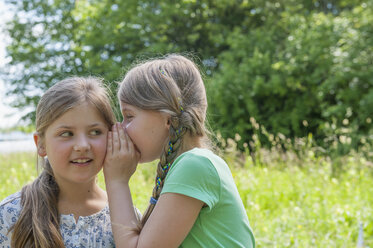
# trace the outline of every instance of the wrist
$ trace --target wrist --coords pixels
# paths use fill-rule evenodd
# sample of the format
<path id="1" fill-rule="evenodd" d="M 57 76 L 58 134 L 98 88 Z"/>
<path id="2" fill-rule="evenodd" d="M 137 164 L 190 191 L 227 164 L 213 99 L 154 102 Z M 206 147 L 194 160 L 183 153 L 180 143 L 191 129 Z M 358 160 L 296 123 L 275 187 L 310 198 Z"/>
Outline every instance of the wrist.
<path id="1" fill-rule="evenodd" d="M 110 188 L 115 188 L 119 187 L 119 188 L 128 186 L 129 184 L 129 177 L 128 179 L 124 178 L 108 179 L 105 176 L 105 184 L 107 189 Z"/>

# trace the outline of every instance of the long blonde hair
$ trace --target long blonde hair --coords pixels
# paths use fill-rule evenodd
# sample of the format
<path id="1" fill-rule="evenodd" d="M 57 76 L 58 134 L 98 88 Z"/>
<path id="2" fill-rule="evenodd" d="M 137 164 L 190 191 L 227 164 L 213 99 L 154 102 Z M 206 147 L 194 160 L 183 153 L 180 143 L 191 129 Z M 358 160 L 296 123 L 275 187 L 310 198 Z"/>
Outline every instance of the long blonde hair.
<path id="1" fill-rule="evenodd" d="M 19 218 L 9 231 L 13 231 L 11 241 L 11 247 L 16 248 L 32 247 L 37 248 L 57 248 L 64 247 L 64 242 L 60 230 L 60 218 L 57 206 L 58 200 L 59 188 L 55 180 L 51 166 L 48 159 L 41 159 L 42 172 L 33 182 L 23 187 L 21 193 L 21 201 L 22 209 Z M 36 112 L 36 131 L 42 140 L 47 129 L 54 121 L 69 110 L 80 104 L 87 102 L 96 108 L 102 116 L 109 128 L 115 123 L 115 117 L 111 107 L 109 96 L 101 80 L 93 77 L 72 77 L 58 82 L 45 92 L 38 104 Z"/>
<path id="2" fill-rule="evenodd" d="M 205 126 L 207 103 L 206 94 L 204 84 L 199 70 L 195 63 L 183 56 L 174 54 L 171 54 L 159 59 L 155 59 L 145 62 L 134 67 L 126 74 L 124 79 L 121 83 L 118 93 L 118 97 L 120 101 L 137 107 L 146 110 L 153 110 L 168 113 L 171 117 L 171 124 L 169 132 L 169 138 L 165 144 L 159 144 L 164 146 L 157 169 L 156 182 L 153 190 L 152 197 L 156 200 L 159 198 L 168 169 L 176 158 L 184 151 L 185 143 L 184 135 L 187 133 L 192 137 L 199 137 L 208 140 L 207 135 L 208 132 Z M 153 210 L 156 203 L 152 201 L 144 214 L 140 224 L 140 229 L 143 227 Z"/>

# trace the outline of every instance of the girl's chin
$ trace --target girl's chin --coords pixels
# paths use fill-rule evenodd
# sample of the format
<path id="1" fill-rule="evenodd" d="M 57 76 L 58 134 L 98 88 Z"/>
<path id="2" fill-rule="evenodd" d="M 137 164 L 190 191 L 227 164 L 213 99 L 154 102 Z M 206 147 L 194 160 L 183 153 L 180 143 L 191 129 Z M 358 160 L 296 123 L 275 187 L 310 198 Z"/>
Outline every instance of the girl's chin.
<path id="1" fill-rule="evenodd" d="M 139 155 L 139 159 L 138 163 L 144 163 L 142 157 L 142 155 L 140 151 L 136 146 L 137 145 L 134 146 L 136 153 L 140 154 Z"/>
<path id="2" fill-rule="evenodd" d="M 151 159 L 144 157 L 141 156 L 141 152 L 140 154 L 140 157 L 138 163 L 141 164 L 145 163 L 149 163 L 155 160 L 156 159 Z"/>

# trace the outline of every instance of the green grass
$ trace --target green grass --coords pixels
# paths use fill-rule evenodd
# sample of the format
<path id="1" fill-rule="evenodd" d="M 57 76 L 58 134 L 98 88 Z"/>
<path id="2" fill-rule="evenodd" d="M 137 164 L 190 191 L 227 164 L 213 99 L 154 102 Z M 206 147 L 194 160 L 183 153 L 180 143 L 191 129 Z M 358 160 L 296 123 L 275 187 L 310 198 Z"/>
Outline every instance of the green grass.
<path id="1" fill-rule="evenodd" d="M 300 160 L 289 156 L 283 158 L 272 156 L 265 162 L 259 163 L 255 166 L 247 157 L 233 153 L 228 153 L 224 157 L 231 167 L 232 172 L 248 215 L 253 230 L 256 237 L 257 247 L 356 247 L 360 222 L 363 226 L 364 234 L 364 247 L 373 247 L 373 170 L 370 162 L 365 160 L 357 155 L 343 158 L 343 168 L 336 173 L 331 162 L 326 158 L 315 158 L 311 153 Z M 11 153 L 0 155 L 1 182 L 0 195 L 1 199 L 21 189 L 22 185 L 33 180 L 36 176 L 36 155 L 31 153 Z M 155 168 L 155 164 L 145 164 L 139 166 L 131 182 L 134 204 L 143 212 L 147 206 L 150 194 L 153 187 Z M 104 187 L 102 174 L 99 174 L 99 184 Z"/>

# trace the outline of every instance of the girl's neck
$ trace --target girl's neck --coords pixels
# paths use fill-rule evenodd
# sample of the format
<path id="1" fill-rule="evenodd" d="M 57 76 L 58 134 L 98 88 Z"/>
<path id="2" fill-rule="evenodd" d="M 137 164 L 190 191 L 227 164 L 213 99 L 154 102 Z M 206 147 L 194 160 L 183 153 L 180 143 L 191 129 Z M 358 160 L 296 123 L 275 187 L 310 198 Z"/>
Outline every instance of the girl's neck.
<path id="1" fill-rule="evenodd" d="M 95 196 L 103 190 L 93 181 L 85 184 L 80 184 L 58 183 L 60 191 L 59 195 L 59 199 L 67 200 L 73 203 L 76 202 L 76 203 L 83 202 Z"/>
<path id="2" fill-rule="evenodd" d="M 76 220 L 81 216 L 86 216 L 91 215 L 100 211 L 106 206 L 107 202 L 107 197 L 106 192 L 97 185 L 95 181 L 85 184 L 69 184 L 65 183 L 59 184 L 60 191 L 58 201 L 58 209 L 60 214 L 73 214 Z"/>
<path id="3" fill-rule="evenodd" d="M 190 150 L 194 148 L 201 148 L 203 147 L 201 137 L 192 137 L 188 134 L 190 133 L 186 133 L 183 138 L 183 146 L 182 148 L 183 152 L 189 151 Z"/>

